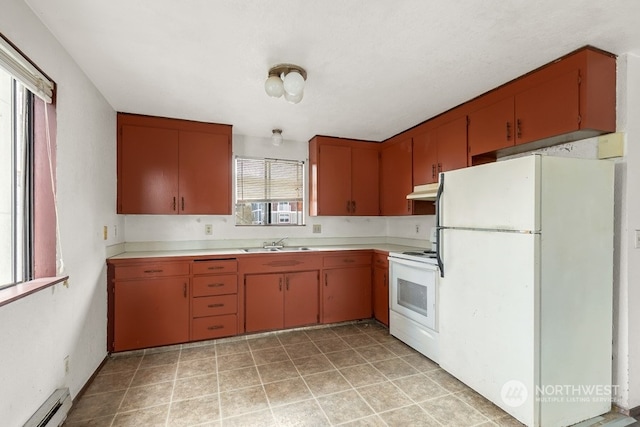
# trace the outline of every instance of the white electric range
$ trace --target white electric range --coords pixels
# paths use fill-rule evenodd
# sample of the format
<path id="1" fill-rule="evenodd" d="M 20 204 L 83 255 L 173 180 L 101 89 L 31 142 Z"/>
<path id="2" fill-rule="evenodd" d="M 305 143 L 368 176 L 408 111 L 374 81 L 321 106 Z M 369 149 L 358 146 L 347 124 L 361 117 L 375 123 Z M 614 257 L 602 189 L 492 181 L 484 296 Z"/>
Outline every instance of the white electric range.
<path id="1" fill-rule="evenodd" d="M 432 251 L 409 251 L 407 252 L 390 252 L 388 257 L 390 270 L 389 279 L 389 304 L 390 310 L 389 325 L 391 334 L 437 363 L 439 359 L 438 341 L 438 265 L 436 253 Z"/>

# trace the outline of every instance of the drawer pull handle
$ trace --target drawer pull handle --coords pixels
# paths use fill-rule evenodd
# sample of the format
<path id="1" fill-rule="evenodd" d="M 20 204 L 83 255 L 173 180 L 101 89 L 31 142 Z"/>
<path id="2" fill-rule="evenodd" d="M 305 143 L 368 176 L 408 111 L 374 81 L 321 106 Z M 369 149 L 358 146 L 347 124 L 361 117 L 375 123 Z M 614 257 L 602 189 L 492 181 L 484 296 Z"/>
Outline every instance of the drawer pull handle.
<path id="1" fill-rule="evenodd" d="M 353 259 L 344 259 L 343 262 L 346 263 L 353 263 L 356 261 Z"/>
<path id="2" fill-rule="evenodd" d="M 213 266 L 211 267 L 206 268 L 209 270 L 217 270 L 224 269 L 224 267 L 222 266 Z"/>
<path id="3" fill-rule="evenodd" d="M 222 303 L 219 303 L 215 304 L 210 304 L 209 303 L 208 308 L 213 308 L 222 307 L 225 305 Z"/>
<path id="4" fill-rule="evenodd" d="M 212 283 L 207 285 L 209 287 L 220 287 L 224 286 L 224 283 Z"/>
<path id="5" fill-rule="evenodd" d="M 149 270 L 144 270 L 144 273 L 160 273 L 164 271 L 161 269 L 151 269 Z"/>
<path id="6" fill-rule="evenodd" d="M 210 326 L 206 329 L 211 330 L 215 330 L 224 328 L 224 326 L 222 325 L 213 325 L 215 326 Z"/>

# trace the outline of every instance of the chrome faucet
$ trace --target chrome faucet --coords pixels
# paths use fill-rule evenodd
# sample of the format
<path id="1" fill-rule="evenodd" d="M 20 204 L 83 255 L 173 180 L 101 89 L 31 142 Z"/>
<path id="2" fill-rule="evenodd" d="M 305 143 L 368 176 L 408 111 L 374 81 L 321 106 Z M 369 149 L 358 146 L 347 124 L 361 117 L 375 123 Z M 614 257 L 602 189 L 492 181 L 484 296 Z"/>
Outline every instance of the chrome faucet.
<path id="1" fill-rule="evenodd" d="M 282 242 L 287 239 L 289 238 L 287 237 L 285 237 L 277 241 L 273 241 L 271 244 L 265 243 L 263 247 L 266 249 L 282 248 L 284 245 Z"/>

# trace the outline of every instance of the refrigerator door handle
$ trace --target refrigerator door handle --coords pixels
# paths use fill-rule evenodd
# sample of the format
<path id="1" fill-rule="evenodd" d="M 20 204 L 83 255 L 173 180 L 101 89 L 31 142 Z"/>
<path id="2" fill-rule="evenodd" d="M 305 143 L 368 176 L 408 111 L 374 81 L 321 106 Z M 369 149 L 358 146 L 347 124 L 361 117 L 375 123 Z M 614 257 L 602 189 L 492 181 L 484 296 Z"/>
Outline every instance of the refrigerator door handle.
<path id="1" fill-rule="evenodd" d="M 439 178 L 439 184 L 436 196 L 435 206 L 436 210 L 436 258 L 438 266 L 440 273 L 440 277 L 444 278 L 444 266 L 442 257 L 441 244 L 441 234 L 442 228 L 440 219 L 441 211 L 441 198 L 444 188 L 444 173 L 440 173 Z"/>

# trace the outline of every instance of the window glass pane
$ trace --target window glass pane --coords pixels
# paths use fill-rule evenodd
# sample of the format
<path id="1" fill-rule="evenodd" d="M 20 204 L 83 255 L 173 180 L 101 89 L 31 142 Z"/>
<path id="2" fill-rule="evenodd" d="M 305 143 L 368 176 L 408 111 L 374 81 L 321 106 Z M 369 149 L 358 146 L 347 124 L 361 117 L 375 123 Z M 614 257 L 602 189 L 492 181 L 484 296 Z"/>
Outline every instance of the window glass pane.
<path id="1" fill-rule="evenodd" d="M 0 69 L 0 286 L 22 282 L 31 278 L 29 233 L 30 227 L 30 219 L 29 203 L 31 199 L 31 165 L 28 145 L 31 138 L 30 123 L 30 109 L 27 98 L 32 95 L 25 89 L 23 85 L 16 81 L 7 73 Z"/>
<path id="2" fill-rule="evenodd" d="M 12 177 L 13 173 L 12 122 L 12 78 L 0 68 L 0 238 L 0 286 L 13 282 L 13 236 L 12 228 L 13 220 L 13 192 Z"/>
<path id="3" fill-rule="evenodd" d="M 303 205 L 304 189 L 304 162 L 272 159 L 236 158 L 236 225 L 304 225 Z"/>

